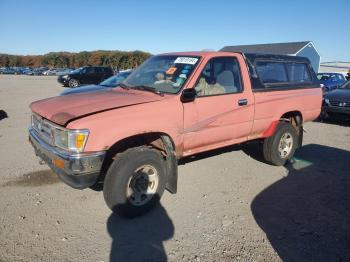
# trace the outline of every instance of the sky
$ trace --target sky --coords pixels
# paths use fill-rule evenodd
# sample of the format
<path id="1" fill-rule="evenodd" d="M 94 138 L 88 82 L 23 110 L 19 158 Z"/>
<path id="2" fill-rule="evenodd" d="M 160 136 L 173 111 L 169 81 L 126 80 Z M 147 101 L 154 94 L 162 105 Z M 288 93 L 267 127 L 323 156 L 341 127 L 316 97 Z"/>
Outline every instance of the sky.
<path id="1" fill-rule="evenodd" d="M 99 50 L 121 50 L 125 51 L 140 50 L 156 54 L 174 51 L 194 51 L 206 49 L 217 50 L 227 45 L 270 43 L 302 41 L 313 41 L 316 48 L 320 54 L 322 61 L 350 61 L 350 0 L 315 1 L 311 0 L 246 0 L 242 1 L 228 0 L 193 1 L 175 0 L 170 1 L 146 0 L 129 0 L 119 1 L 97 0 L 93 1 L 87 0 L 45 0 L 0 0 L 0 53 L 18 54 L 22 55 L 35 54 L 43 54 L 54 51 L 66 51 L 73 52 Z"/>

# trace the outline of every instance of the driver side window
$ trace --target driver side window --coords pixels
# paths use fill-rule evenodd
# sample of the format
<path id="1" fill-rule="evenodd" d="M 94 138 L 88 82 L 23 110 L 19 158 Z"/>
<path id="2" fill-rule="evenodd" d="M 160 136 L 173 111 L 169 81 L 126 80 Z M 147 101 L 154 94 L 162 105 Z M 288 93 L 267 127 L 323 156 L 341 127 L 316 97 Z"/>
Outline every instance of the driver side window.
<path id="1" fill-rule="evenodd" d="M 219 57 L 212 59 L 208 62 L 203 70 L 195 87 L 198 97 L 205 96 L 217 95 L 222 94 L 229 94 L 242 92 L 242 88 L 240 71 L 239 67 L 238 62 L 235 57 Z"/>

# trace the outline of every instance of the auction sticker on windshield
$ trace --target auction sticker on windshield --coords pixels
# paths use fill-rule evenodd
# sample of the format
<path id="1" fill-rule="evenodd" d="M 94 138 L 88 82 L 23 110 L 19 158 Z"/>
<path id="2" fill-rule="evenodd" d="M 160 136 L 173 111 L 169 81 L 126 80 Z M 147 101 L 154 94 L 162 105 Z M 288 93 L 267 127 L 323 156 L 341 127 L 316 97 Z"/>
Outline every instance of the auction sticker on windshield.
<path id="1" fill-rule="evenodd" d="M 193 65 L 196 64 L 197 60 L 198 62 L 198 58 L 188 57 L 179 57 L 174 61 L 175 65 L 176 63 L 183 64 L 189 64 Z"/>
<path id="2" fill-rule="evenodd" d="M 176 67 L 170 67 L 166 72 L 166 74 L 170 75 L 174 74 L 177 69 Z"/>

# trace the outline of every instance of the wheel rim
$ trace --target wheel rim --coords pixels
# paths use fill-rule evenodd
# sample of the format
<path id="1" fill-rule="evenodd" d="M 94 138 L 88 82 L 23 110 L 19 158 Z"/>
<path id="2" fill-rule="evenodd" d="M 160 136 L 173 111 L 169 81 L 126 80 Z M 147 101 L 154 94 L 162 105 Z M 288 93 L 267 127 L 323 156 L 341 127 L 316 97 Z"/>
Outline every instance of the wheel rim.
<path id="1" fill-rule="evenodd" d="M 71 86 L 73 87 L 77 87 L 78 86 L 78 82 L 75 80 L 71 80 Z"/>
<path id="2" fill-rule="evenodd" d="M 280 157 L 283 158 L 287 158 L 290 154 L 292 150 L 293 146 L 293 138 L 291 134 L 287 132 L 283 134 L 280 140 L 278 149 Z"/>
<path id="3" fill-rule="evenodd" d="M 129 179 L 127 186 L 127 198 L 130 203 L 135 206 L 141 206 L 145 204 L 150 201 L 157 190 L 159 182 L 159 177 L 156 168 L 150 165 L 144 165 L 138 168 L 137 168 Z"/>

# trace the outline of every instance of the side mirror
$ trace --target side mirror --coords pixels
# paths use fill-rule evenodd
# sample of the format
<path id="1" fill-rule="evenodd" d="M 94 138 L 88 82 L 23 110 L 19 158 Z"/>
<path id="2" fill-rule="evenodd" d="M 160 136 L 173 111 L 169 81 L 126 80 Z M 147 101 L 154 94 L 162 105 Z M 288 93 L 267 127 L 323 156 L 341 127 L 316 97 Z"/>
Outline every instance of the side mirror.
<path id="1" fill-rule="evenodd" d="M 182 91 L 181 97 L 181 101 L 184 103 L 190 102 L 194 101 L 197 95 L 197 93 L 195 89 L 193 88 L 187 88 Z"/>

